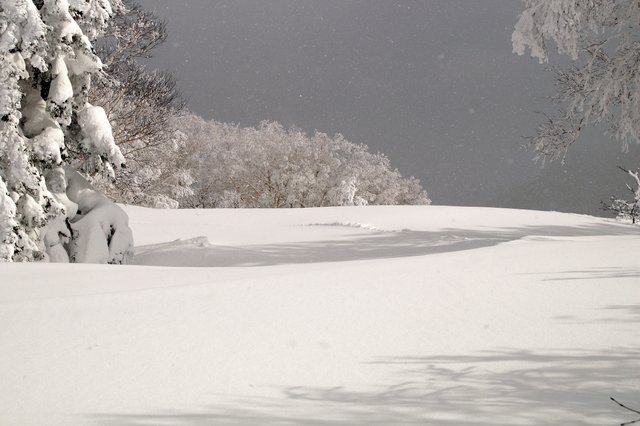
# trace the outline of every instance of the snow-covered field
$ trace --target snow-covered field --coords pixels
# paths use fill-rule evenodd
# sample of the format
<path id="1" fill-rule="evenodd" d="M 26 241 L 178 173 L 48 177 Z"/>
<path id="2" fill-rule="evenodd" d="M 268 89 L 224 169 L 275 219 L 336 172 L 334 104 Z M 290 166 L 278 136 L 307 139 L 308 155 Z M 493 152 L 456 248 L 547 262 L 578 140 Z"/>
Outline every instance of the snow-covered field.
<path id="1" fill-rule="evenodd" d="M 0 264 L 0 425 L 616 425 L 636 418 L 610 401 L 611 395 L 632 406 L 640 406 L 640 228 L 592 217 L 557 213 L 477 208 L 427 207 L 374 207 L 283 210 L 152 210 L 125 206 L 136 236 L 136 266 Z"/>

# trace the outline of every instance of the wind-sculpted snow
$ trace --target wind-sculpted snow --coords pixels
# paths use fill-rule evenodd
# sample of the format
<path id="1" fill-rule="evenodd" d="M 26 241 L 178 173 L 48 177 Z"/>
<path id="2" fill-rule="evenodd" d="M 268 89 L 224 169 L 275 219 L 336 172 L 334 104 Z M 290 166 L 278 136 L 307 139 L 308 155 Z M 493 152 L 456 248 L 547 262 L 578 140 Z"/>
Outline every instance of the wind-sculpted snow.
<path id="1" fill-rule="evenodd" d="M 638 407 L 640 356 L 640 270 L 635 253 L 640 249 L 640 228 L 594 217 L 545 212 L 445 207 L 360 207 L 287 210 L 153 210 L 124 206 L 138 243 L 135 260 L 152 266 L 12 264 L 0 268 L 0 425 L 459 425 L 618 425 L 636 418 L 608 399 L 612 396 L 629 405 Z"/>

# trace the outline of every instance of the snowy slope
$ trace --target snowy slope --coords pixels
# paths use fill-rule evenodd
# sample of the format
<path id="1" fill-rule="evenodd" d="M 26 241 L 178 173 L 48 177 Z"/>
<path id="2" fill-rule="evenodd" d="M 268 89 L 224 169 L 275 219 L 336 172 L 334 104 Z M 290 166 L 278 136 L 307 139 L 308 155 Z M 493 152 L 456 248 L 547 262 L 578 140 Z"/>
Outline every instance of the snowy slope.
<path id="1" fill-rule="evenodd" d="M 635 418 L 611 402 L 609 396 L 640 406 L 640 260 L 640 229 L 598 218 L 549 212 L 433 207 L 381 207 L 284 210 L 152 210 L 126 206 L 136 238 L 138 266 L 114 267 L 91 265 L 0 265 L 0 425 L 542 425 L 615 425 Z"/>

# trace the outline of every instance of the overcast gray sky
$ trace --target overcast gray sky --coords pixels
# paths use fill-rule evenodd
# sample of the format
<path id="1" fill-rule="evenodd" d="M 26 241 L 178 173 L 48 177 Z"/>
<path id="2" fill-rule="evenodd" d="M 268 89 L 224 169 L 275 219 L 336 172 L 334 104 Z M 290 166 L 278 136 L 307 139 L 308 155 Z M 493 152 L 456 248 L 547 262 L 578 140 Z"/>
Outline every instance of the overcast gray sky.
<path id="1" fill-rule="evenodd" d="M 600 214 L 599 203 L 613 193 L 624 194 L 624 175 L 614 168 L 618 163 L 631 167 L 639 166 L 637 147 L 630 155 L 622 156 L 618 144 L 603 136 L 601 130 L 590 133 L 571 151 L 565 166 L 555 163 L 542 168 L 532 161 L 533 153 L 522 150 L 523 136 L 532 134 L 540 118 L 536 111 L 553 111 L 545 98 L 553 92 L 553 79 L 535 59 L 512 55 L 510 37 L 523 3 L 515 0 L 237 0 L 140 0 L 140 4 L 168 21 L 169 40 L 156 51 L 150 66 L 174 71 L 191 110 L 206 118 L 252 126 L 263 120 L 274 120 L 312 132 L 341 133 L 350 141 L 369 145 L 371 151 L 383 151 L 403 175 L 419 177 L 435 204 L 499 206 Z"/>

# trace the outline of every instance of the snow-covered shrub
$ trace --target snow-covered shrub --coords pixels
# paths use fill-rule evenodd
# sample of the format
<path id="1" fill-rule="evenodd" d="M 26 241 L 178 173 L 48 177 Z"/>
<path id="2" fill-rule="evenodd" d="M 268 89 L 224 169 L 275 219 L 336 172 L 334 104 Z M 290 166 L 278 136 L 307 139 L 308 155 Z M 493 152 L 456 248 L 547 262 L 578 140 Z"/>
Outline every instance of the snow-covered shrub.
<path id="1" fill-rule="evenodd" d="M 127 263 L 133 258 L 133 240 L 126 213 L 109 199 L 100 193 L 94 190 L 82 176 L 69 167 L 65 168 L 67 184 L 67 194 L 70 200 L 77 204 L 77 213 L 70 221 L 72 237 L 68 243 L 70 260 L 74 262 L 87 263 L 105 263 L 120 264 Z"/>
<path id="2" fill-rule="evenodd" d="M 68 261 L 70 248 L 80 239 L 86 238 L 82 231 L 74 232 L 70 225 L 76 218 L 76 201 L 67 194 L 69 168 L 63 168 L 68 152 L 80 153 L 84 169 L 93 172 L 111 173 L 113 165 L 120 166 L 125 160 L 115 145 L 109 124 L 103 109 L 87 102 L 91 76 L 101 70 L 102 62 L 93 52 L 92 40 L 102 33 L 114 11 L 122 6 L 119 0 L 3 0 L 0 9 L 0 261 L 24 261 L 41 260 Z M 119 247 L 131 244 L 130 235 L 128 243 L 119 242 Z M 116 256 L 99 260 L 117 260 Z"/>
<path id="3" fill-rule="evenodd" d="M 194 196 L 182 199 L 180 204 L 186 207 L 261 207 L 268 208 L 382 204 L 429 204 L 430 200 L 416 179 L 404 179 L 397 170 L 391 168 L 388 158 L 381 154 L 371 154 L 364 145 L 353 144 L 339 135 L 331 136 L 318 132 L 310 136 L 295 128 L 288 129 L 275 122 L 263 122 L 257 127 L 242 127 L 205 120 L 193 115 L 185 115 L 180 122 L 180 126 L 187 136 L 187 149 L 182 157 L 194 166 Z"/>
<path id="4" fill-rule="evenodd" d="M 626 185 L 628 190 L 634 195 L 632 200 L 621 199 L 614 196 L 610 197 L 610 204 L 603 203 L 604 209 L 616 213 L 619 220 L 626 222 L 637 223 L 640 219 L 640 168 L 634 172 L 619 166 L 619 168 L 633 178 L 635 182 L 635 188 L 628 184 Z"/>

